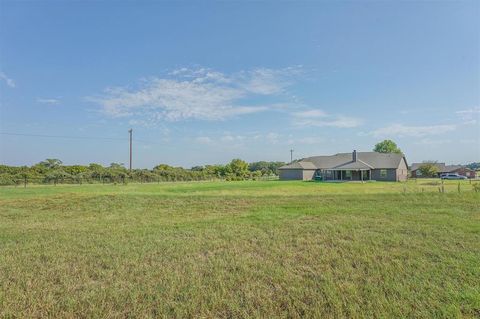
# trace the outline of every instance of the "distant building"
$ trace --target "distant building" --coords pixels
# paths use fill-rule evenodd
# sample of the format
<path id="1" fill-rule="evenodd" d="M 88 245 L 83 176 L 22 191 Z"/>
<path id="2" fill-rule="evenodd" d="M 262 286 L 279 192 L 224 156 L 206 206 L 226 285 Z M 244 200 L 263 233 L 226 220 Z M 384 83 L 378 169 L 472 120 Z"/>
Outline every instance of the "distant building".
<path id="1" fill-rule="evenodd" d="M 303 159 L 303 160 L 286 165 L 279 168 L 280 180 L 309 180 L 316 179 L 328 181 L 356 181 L 367 180 L 390 181 L 403 181 L 407 180 L 408 168 L 404 154 L 368 152 L 358 152 L 354 151 L 351 153 L 341 153 L 329 156 L 316 156 Z"/>
<path id="2" fill-rule="evenodd" d="M 465 166 L 459 165 L 445 165 L 445 163 L 430 163 L 437 168 L 437 177 L 439 177 L 443 174 L 450 173 L 456 173 L 460 175 L 465 176 L 469 178 L 475 178 L 476 174 L 475 171 L 470 169 Z M 412 163 L 410 170 L 411 170 L 411 178 L 421 178 L 423 177 L 419 168 L 427 163 Z"/>

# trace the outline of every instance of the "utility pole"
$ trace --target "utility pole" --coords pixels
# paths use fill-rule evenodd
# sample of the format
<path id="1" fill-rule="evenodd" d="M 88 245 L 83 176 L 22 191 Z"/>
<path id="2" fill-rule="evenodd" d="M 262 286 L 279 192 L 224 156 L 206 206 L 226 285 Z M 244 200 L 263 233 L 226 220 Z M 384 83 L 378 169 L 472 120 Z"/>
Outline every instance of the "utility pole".
<path id="1" fill-rule="evenodd" d="M 127 132 L 129 132 L 130 138 L 130 152 L 129 169 L 131 173 L 132 167 L 132 134 L 133 130 L 131 129 Z"/>
<path id="2" fill-rule="evenodd" d="M 294 150 L 292 149 L 290 150 L 291 158 L 291 164 L 293 161 L 293 154 Z"/>

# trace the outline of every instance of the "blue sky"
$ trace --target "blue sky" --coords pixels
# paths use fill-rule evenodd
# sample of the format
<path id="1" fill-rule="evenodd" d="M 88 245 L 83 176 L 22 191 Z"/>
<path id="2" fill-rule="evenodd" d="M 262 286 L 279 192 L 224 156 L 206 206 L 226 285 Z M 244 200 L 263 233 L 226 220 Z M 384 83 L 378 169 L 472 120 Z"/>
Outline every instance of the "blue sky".
<path id="1" fill-rule="evenodd" d="M 0 163 L 12 165 L 32 164 L 47 158 L 60 158 L 67 164 L 128 162 L 128 128 L 134 129 L 134 167 L 152 167 L 159 163 L 186 166 L 227 162 L 231 159 L 288 161 L 292 148 L 296 158 L 356 150 L 368 151 L 380 140 L 391 138 L 403 149 L 409 162 L 436 160 L 449 163 L 480 161 L 480 6 L 478 1 L 448 2 L 237 2 L 167 3 L 123 1 L 79 2 L 54 1 L 14 2 L 1 0 L 0 6 Z"/>

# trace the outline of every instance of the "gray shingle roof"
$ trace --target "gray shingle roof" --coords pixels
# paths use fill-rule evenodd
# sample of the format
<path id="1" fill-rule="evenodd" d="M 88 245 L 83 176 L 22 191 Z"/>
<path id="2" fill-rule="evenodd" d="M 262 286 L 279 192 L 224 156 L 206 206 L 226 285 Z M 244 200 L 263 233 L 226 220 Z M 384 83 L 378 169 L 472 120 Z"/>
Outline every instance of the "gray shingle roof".
<path id="1" fill-rule="evenodd" d="M 360 160 L 355 161 L 357 162 L 352 161 L 347 163 L 342 164 L 338 166 L 334 167 L 334 169 L 349 169 L 356 170 L 354 169 L 367 170 L 374 168 Z"/>
<path id="2" fill-rule="evenodd" d="M 315 156 L 306 158 L 299 162 L 280 167 L 280 169 L 302 169 L 304 165 L 312 169 L 311 167 L 318 169 L 381 169 L 398 168 L 401 162 L 404 157 L 403 154 L 368 152 L 357 152 L 357 162 L 353 162 L 352 157 L 352 153 L 341 153 L 329 156 Z"/>
<path id="3" fill-rule="evenodd" d="M 279 168 L 280 169 L 316 169 L 315 165 L 313 163 L 304 161 L 303 160 L 299 162 L 290 163 L 292 164 L 285 165 Z"/>
<path id="4" fill-rule="evenodd" d="M 445 169 L 445 163 L 432 163 L 437 169 L 439 172 L 443 172 Z M 412 163 L 411 167 L 411 171 L 415 171 L 416 170 L 426 163 Z"/>
<path id="5" fill-rule="evenodd" d="M 449 165 L 445 166 L 445 168 L 443 172 L 451 172 L 464 167 L 465 166 L 459 165 Z"/>

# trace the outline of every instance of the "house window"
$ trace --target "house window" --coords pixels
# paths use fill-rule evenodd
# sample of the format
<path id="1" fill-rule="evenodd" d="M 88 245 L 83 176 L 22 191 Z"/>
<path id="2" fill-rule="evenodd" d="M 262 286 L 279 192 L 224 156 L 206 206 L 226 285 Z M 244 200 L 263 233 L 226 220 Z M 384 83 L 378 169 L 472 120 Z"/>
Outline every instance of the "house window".
<path id="1" fill-rule="evenodd" d="M 346 171 L 345 172 L 345 178 L 347 179 L 351 179 L 352 177 L 352 171 L 348 170 Z"/>
<path id="2" fill-rule="evenodd" d="M 382 178 L 386 178 L 387 176 L 387 170 L 385 169 L 381 169 L 380 172 L 380 177 Z"/>
<path id="3" fill-rule="evenodd" d="M 419 170 L 417 170 L 416 173 L 417 176 L 422 176 L 422 172 Z"/>

